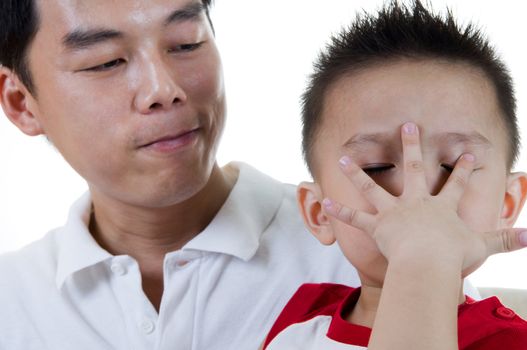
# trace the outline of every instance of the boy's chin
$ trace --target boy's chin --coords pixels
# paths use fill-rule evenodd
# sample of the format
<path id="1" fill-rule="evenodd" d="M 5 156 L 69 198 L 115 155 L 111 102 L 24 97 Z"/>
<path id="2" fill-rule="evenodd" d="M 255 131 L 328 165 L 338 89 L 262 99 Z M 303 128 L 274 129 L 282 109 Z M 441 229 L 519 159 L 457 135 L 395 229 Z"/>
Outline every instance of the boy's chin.
<path id="1" fill-rule="evenodd" d="M 361 286 L 372 288 L 376 288 L 380 289 L 383 287 L 386 271 L 387 265 L 383 266 L 380 266 L 374 269 L 370 268 L 368 269 L 368 273 L 363 273 L 360 271 L 358 271 L 359 277 L 361 282 Z"/>

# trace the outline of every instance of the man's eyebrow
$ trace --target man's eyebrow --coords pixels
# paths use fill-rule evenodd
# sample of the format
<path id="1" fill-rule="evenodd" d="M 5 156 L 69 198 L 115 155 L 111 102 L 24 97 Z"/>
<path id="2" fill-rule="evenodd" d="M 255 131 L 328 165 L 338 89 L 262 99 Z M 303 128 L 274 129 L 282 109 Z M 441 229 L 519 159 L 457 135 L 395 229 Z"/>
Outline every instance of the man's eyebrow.
<path id="1" fill-rule="evenodd" d="M 108 41 L 123 38 L 123 33 L 115 30 L 105 29 L 99 29 L 94 29 L 85 30 L 81 29 L 76 29 L 69 33 L 64 36 L 62 41 L 65 48 L 72 51 L 85 49 L 98 44 Z"/>
<path id="2" fill-rule="evenodd" d="M 72 51 L 86 49 L 92 46 L 108 41 L 122 38 L 124 35 L 122 32 L 110 29 L 99 28 L 85 30 L 83 29 L 76 29 L 64 36 L 62 41 L 65 48 Z M 166 26 L 174 23 L 188 21 L 193 21 L 198 20 L 205 9 L 204 5 L 201 3 L 192 3 L 174 11 L 165 19 L 164 24 Z"/>
<path id="3" fill-rule="evenodd" d="M 203 4 L 200 2 L 198 3 L 192 3 L 187 5 L 180 9 L 174 11 L 167 17 L 165 21 L 165 25 L 173 24 L 178 22 L 191 21 L 195 21 L 199 19 L 201 14 L 204 12 L 205 8 Z"/>

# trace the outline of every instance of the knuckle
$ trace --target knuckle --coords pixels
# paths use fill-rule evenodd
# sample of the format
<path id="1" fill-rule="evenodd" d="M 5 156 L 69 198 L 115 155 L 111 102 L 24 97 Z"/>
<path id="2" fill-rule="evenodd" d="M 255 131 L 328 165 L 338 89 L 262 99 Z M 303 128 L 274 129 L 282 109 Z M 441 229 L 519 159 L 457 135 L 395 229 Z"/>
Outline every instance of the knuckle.
<path id="1" fill-rule="evenodd" d="M 368 180 L 364 182 L 363 183 L 361 186 L 361 191 L 364 193 L 368 193 L 372 191 L 375 188 L 376 184 L 373 180 Z"/>
<path id="2" fill-rule="evenodd" d="M 423 197 L 419 198 L 419 201 L 421 205 L 425 205 L 431 202 L 432 198 L 430 197 Z"/>
<path id="3" fill-rule="evenodd" d="M 423 170 L 423 162 L 421 161 L 408 161 L 406 164 L 406 169 L 411 172 L 422 172 Z"/>
<path id="4" fill-rule="evenodd" d="M 512 236 L 508 230 L 503 230 L 498 232 L 497 238 L 497 242 L 498 246 L 497 252 L 505 252 L 512 251 L 514 247 L 514 243 L 512 237 L 511 239 Z"/>
<path id="5" fill-rule="evenodd" d="M 338 204 L 334 204 L 334 215 L 338 217 L 341 217 L 342 215 L 343 208 L 342 206 Z"/>
<path id="6" fill-rule="evenodd" d="M 350 222 L 348 223 L 353 224 L 356 217 L 356 210 L 349 210 L 349 211 L 347 215 L 347 222 Z"/>
<path id="7" fill-rule="evenodd" d="M 403 136 L 402 140 L 404 145 L 418 145 L 420 144 L 419 137 L 420 136 L 407 134 Z"/>
<path id="8" fill-rule="evenodd" d="M 512 232 L 508 230 L 504 230 L 503 232 L 502 230 L 501 236 L 503 247 L 505 251 L 512 251 L 514 248 L 514 243 L 512 237 L 513 237 Z"/>
<path id="9" fill-rule="evenodd" d="M 461 187 L 465 187 L 467 183 L 467 181 L 463 176 L 459 175 L 453 175 L 451 181 L 453 181 L 453 183 Z"/>

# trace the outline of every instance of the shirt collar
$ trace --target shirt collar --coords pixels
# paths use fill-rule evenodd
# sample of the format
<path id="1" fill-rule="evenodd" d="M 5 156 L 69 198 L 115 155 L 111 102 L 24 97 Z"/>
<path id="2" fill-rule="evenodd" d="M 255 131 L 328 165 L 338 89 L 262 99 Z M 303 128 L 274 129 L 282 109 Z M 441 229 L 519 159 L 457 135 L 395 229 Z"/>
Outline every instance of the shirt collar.
<path id="1" fill-rule="evenodd" d="M 184 246 L 183 251 L 188 249 L 220 253 L 231 255 L 247 261 L 251 259 L 258 249 L 261 235 L 268 227 L 281 205 L 284 194 L 283 186 L 277 181 L 244 163 L 231 163 L 231 165 L 239 169 L 238 179 L 228 198 L 212 222 L 198 235 Z"/>
<path id="2" fill-rule="evenodd" d="M 361 289 L 360 287 L 358 288 L 352 288 L 348 296 L 343 299 L 332 318 L 327 334 L 329 339 L 346 344 L 367 347 L 368 345 L 371 334 L 371 329 L 367 327 L 350 323 L 343 318 L 343 315 L 355 307 L 360 295 Z"/>
<path id="3" fill-rule="evenodd" d="M 198 235 L 184 246 L 181 250 L 194 250 L 221 253 L 231 255 L 248 261 L 256 252 L 259 246 L 260 237 L 272 220 L 281 204 L 283 196 L 283 187 L 275 180 L 267 176 L 248 165 L 241 163 L 232 163 L 239 171 L 238 179 L 226 201 L 212 222 Z M 111 254 L 98 245 L 88 229 L 91 211 L 91 198 L 88 192 L 75 202 L 71 208 L 66 225 L 58 230 L 58 257 L 56 281 L 57 287 L 61 288 L 67 278 L 78 271 L 112 258 Z"/>
<path id="4" fill-rule="evenodd" d="M 60 290 L 67 277 L 85 268 L 96 264 L 112 257 L 112 255 L 98 245 L 88 229 L 91 212 L 91 198 L 88 191 L 71 206 L 66 225 L 58 230 L 58 256 L 56 280 L 56 285 Z"/>

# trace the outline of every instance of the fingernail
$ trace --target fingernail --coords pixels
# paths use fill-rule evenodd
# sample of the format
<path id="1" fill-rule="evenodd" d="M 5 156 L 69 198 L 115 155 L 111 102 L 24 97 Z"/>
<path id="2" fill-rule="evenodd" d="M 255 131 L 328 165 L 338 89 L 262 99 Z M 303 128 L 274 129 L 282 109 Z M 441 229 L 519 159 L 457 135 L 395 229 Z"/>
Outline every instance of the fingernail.
<path id="1" fill-rule="evenodd" d="M 527 246 L 527 231 L 524 231 L 520 233 L 519 238 L 520 244 L 523 246 Z"/>
<path id="2" fill-rule="evenodd" d="M 350 165 L 352 161 L 351 160 L 348 156 L 344 156 L 340 158 L 339 162 L 342 167 L 346 167 Z"/>
<path id="3" fill-rule="evenodd" d="M 413 134 L 415 133 L 417 128 L 415 124 L 410 122 L 404 124 L 403 128 L 405 132 L 405 133 L 409 134 Z"/>
<path id="4" fill-rule="evenodd" d="M 471 154 L 467 153 L 468 154 L 463 154 L 462 158 L 470 162 L 474 162 L 475 160 L 475 156 Z"/>
<path id="5" fill-rule="evenodd" d="M 329 209 L 333 206 L 333 202 L 328 198 L 324 198 L 322 203 L 324 207 L 325 207 Z"/>

